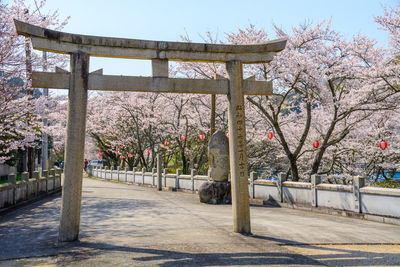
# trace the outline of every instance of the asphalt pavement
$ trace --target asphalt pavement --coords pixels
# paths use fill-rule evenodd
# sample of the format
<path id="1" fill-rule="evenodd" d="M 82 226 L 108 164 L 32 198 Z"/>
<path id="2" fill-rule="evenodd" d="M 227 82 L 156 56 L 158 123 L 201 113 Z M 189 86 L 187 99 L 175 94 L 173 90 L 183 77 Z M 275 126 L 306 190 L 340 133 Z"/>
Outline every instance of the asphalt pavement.
<path id="1" fill-rule="evenodd" d="M 150 188 L 84 178 L 80 241 L 65 243 L 57 243 L 61 196 L 58 194 L 0 216 L 0 266 L 195 266 L 328 265 L 364 266 L 379 265 L 400 265 L 400 226 L 357 219 L 277 207 L 251 206 L 252 235 L 243 235 L 232 232 L 232 210 L 230 205 L 211 205 L 200 203 L 197 194 L 160 191 Z"/>

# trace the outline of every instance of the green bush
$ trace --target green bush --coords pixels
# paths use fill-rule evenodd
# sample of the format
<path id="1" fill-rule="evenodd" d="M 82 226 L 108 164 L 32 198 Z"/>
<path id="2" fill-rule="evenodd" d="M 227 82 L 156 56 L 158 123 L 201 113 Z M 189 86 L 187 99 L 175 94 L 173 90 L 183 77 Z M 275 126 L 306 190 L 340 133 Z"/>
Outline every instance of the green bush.
<path id="1" fill-rule="evenodd" d="M 374 182 L 371 184 L 378 186 L 378 187 L 393 188 L 400 188 L 400 180 L 386 180 L 384 181 L 380 181 Z"/>

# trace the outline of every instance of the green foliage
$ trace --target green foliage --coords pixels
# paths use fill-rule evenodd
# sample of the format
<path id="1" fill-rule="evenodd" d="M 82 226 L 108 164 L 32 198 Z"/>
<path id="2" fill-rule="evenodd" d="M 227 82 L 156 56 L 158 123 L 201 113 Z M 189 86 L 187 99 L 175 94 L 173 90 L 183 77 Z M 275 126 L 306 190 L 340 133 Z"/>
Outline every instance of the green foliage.
<path id="1" fill-rule="evenodd" d="M 182 168 L 180 167 L 176 168 L 174 167 L 170 167 L 166 170 L 168 170 L 167 173 L 172 174 L 170 173 L 175 174 L 177 169 L 181 169 L 182 171 Z"/>
<path id="2" fill-rule="evenodd" d="M 17 173 L 16 180 L 17 181 L 22 181 L 22 177 L 20 173 L 18 175 Z M 4 180 L 0 180 L 0 184 L 7 184 L 8 183 L 8 179 L 2 179 Z"/>
<path id="3" fill-rule="evenodd" d="M 378 181 L 371 183 L 374 185 L 379 186 L 377 187 L 392 188 L 400 188 L 400 180 L 385 180 L 383 181 Z"/>

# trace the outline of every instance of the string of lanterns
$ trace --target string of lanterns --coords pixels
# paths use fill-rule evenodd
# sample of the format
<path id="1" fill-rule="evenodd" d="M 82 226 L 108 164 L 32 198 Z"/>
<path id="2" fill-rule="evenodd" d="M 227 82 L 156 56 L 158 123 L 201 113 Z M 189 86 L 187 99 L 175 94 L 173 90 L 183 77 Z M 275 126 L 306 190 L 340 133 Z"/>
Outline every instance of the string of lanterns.
<path id="1" fill-rule="evenodd" d="M 388 143 L 384 140 L 382 139 L 379 143 L 379 145 L 378 143 L 380 149 L 383 150 L 384 150 L 388 147 Z M 318 149 L 320 145 L 319 141 L 318 140 L 314 140 L 313 144 L 312 144 L 315 149 Z M 274 136 L 273 132 L 268 132 L 267 134 L 267 138 L 271 140 Z M 227 136 L 229 137 L 228 134 Z"/>
<path id="2" fill-rule="evenodd" d="M 383 138 L 378 144 L 379 148 L 382 150 L 383 150 L 387 149 L 388 145 L 388 144 Z M 319 141 L 318 140 L 314 140 L 314 141 L 312 144 L 315 149 L 318 149 L 320 145 Z M 274 138 L 274 136 L 273 132 L 268 132 L 267 134 L 267 138 L 270 139 L 270 140 Z M 101 148 L 99 148 L 98 151 L 99 151 L 98 156 L 101 160 L 103 154 Z M 206 135 L 202 134 L 198 136 L 201 141 L 204 141 Z M 186 136 L 182 135 L 181 138 L 182 141 L 186 141 L 187 140 Z M 169 143 L 167 139 L 164 143 L 165 147 L 169 145 Z M 152 150 L 148 149 L 146 151 L 148 155 L 150 155 Z M 128 154 L 128 158 L 130 159 L 132 158 L 132 154 Z M 122 159 L 125 157 L 122 155 L 120 155 L 120 159 Z M 228 133 L 226 135 L 229 139 L 229 133 Z M 125 145 L 121 145 L 121 148 L 125 147 L 123 146 Z"/>
<path id="3" fill-rule="evenodd" d="M 202 134 L 198 136 L 201 141 L 204 141 L 206 135 Z M 99 150 L 98 148 L 99 153 L 98 155 L 101 160 L 102 156 L 102 151 L 100 147 Z M 187 137 L 183 135 L 182 134 L 181 139 L 182 141 L 186 141 L 187 139 Z M 167 139 L 164 143 L 165 146 L 167 146 L 169 145 L 169 141 Z M 151 154 L 151 150 L 149 149 L 147 149 L 146 152 L 149 156 Z M 128 158 L 130 159 L 134 156 L 132 154 L 128 154 Z M 122 159 L 125 157 L 122 155 L 120 155 L 120 159 Z M 121 148 L 125 147 L 123 146 L 125 145 L 121 145 Z M 110 150 L 109 148 L 109 152 L 112 152 L 111 148 Z M 118 152 L 119 154 L 119 151 Z"/>

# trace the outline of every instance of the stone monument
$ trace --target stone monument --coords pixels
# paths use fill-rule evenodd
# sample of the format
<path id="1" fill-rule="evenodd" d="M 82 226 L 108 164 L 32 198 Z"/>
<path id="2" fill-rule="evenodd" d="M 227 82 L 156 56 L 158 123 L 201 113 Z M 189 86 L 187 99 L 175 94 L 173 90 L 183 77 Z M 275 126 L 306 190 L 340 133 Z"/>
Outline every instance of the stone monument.
<path id="1" fill-rule="evenodd" d="M 223 131 L 218 131 L 213 134 L 209 142 L 209 146 L 208 147 L 210 175 L 212 179 L 212 182 L 205 182 L 200 186 L 199 191 L 200 202 L 204 203 L 215 204 L 227 204 L 231 203 L 231 186 L 228 180 L 228 176 L 230 171 L 229 156 L 229 146 L 228 139 Z"/>

